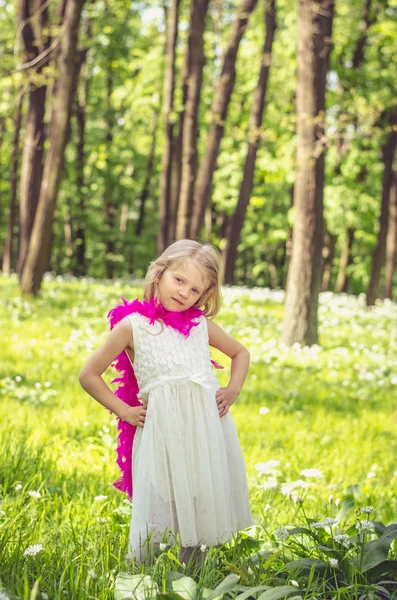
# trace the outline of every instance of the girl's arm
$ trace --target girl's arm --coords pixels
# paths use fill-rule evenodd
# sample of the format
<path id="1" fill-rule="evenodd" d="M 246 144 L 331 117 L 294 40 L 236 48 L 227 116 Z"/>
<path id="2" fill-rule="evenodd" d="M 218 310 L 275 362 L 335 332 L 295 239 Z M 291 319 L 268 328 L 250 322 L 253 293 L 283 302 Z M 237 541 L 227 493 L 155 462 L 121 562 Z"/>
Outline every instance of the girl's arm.
<path id="1" fill-rule="evenodd" d="M 228 386 L 217 391 L 216 398 L 220 417 L 224 416 L 228 411 L 230 406 L 238 396 L 240 392 L 247 375 L 250 359 L 250 355 L 247 349 L 239 342 L 231 336 L 225 333 L 221 327 L 211 320 L 207 320 L 209 337 L 209 344 L 222 352 L 231 358 L 231 376 Z"/>
<path id="2" fill-rule="evenodd" d="M 128 319 L 124 318 L 112 329 L 104 343 L 98 348 L 94 352 L 79 373 L 79 381 L 85 391 L 106 408 L 123 420 L 137 426 L 143 426 L 145 421 L 146 411 L 145 406 L 131 407 L 117 397 L 103 380 L 102 375 L 119 354 L 127 348 L 133 349 L 133 338 L 131 325 Z"/>

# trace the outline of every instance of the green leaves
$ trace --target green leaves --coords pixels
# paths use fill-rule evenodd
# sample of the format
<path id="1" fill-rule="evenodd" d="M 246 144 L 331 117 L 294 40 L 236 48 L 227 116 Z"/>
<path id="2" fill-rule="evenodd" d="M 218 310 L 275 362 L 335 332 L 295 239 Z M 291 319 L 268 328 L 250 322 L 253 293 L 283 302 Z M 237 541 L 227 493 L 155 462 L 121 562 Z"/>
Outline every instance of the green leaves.
<path id="1" fill-rule="evenodd" d="M 387 527 L 379 539 L 371 541 L 365 544 L 364 545 L 361 553 L 354 558 L 351 563 L 356 569 L 362 573 L 364 573 L 386 561 L 390 546 L 392 541 L 397 539 L 397 524 L 392 524 Z"/>
<path id="2" fill-rule="evenodd" d="M 148 600 L 152 598 L 159 598 L 165 600 L 196 600 L 199 596 L 199 586 L 193 579 L 178 572 L 166 571 L 166 591 L 160 593 L 157 585 L 150 575 L 132 575 L 125 573 L 121 573 L 116 577 L 114 600 Z M 213 590 L 206 588 L 202 591 L 202 596 L 203 600 L 222 600 L 223 595 L 235 589 L 239 580 L 238 576 L 234 574 L 230 574 Z"/>
<path id="3" fill-rule="evenodd" d="M 158 589 L 157 585 L 149 575 L 132 575 L 125 573 L 119 573 L 116 579 L 114 595 L 114 600 L 148 600 L 156 596 Z"/>

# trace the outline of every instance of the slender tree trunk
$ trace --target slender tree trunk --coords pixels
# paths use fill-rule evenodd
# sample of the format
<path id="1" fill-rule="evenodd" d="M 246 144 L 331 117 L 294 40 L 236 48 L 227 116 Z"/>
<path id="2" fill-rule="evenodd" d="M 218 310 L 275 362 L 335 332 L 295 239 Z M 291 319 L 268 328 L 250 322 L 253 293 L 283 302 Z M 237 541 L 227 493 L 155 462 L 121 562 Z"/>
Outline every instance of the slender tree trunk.
<path id="1" fill-rule="evenodd" d="M 111 54 L 108 58 L 106 81 L 106 102 L 105 119 L 106 129 L 105 140 L 107 151 L 103 197 L 105 221 L 105 244 L 106 252 L 105 263 L 106 277 L 110 279 L 114 277 L 114 268 L 115 264 L 113 258 L 115 251 L 115 225 L 117 208 L 114 201 L 114 192 L 111 153 L 113 138 L 113 133 L 115 117 L 114 111 L 111 102 L 111 97 L 113 89 L 113 82 L 112 59 Z"/>
<path id="2" fill-rule="evenodd" d="M 205 61 L 204 50 L 204 27 L 209 4 L 209 0 L 191 0 L 191 13 L 189 34 L 186 51 L 184 74 L 184 81 L 186 101 L 184 108 L 182 148 L 182 164 L 181 183 L 176 238 L 182 239 L 190 236 L 192 214 L 193 210 L 193 196 L 197 167 L 198 114 L 204 65 Z"/>
<path id="3" fill-rule="evenodd" d="M 85 218 L 86 198 L 84 168 L 85 164 L 85 142 L 86 120 L 86 110 L 89 86 L 88 79 L 88 70 L 85 62 L 82 69 L 82 79 L 76 103 L 77 138 L 76 151 L 77 149 L 76 164 L 76 183 L 78 199 L 78 219 L 75 233 L 74 246 L 75 259 L 74 264 L 74 274 L 82 276 L 87 273 L 86 258 L 86 237 Z"/>
<path id="4" fill-rule="evenodd" d="M 49 129 L 49 149 L 46 155 L 41 190 L 33 228 L 21 281 L 21 292 L 37 294 L 40 289 L 43 276 L 50 262 L 54 212 L 62 173 L 62 167 L 66 142 L 67 127 L 70 117 L 73 86 L 73 80 L 75 73 L 75 58 L 81 12 L 84 0 L 71 0 L 67 2 L 63 26 L 63 31 L 58 48 L 58 68 L 59 76 L 53 101 Z"/>
<path id="5" fill-rule="evenodd" d="M 251 111 L 249 127 L 249 140 L 242 184 L 241 185 L 237 205 L 231 223 L 231 230 L 227 240 L 225 267 L 225 283 L 233 285 L 236 258 L 247 209 L 253 186 L 256 157 L 261 137 L 261 129 L 266 97 L 267 84 L 270 71 L 273 44 L 276 28 L 275 0 L 265 0 L 265 18 L 266 36 L 263 50 L 260 73 Z"/>
<path id="6" fill-rule="evenodd" d="M 212 107 L 212 121 L 209 128 L 206 150 L 201 162 L 194 191 L 193 223 L 192 224 L 191 235 L 195 238 L 199 237 L 203 225 L 206 208 L 210 201 L 213 178 L 216 167 L 219 150 L 224 131 L 224 127 L 235 82 L 237 54 L 240 42 L 248 25 L 248 20 L 256 5 L 258 0 L 243 0 L 233 25 L 228 47 L 226 53 L 222 70 Z"/>
<path id="7" fill-rule="evenodd" d="M 135 233 L 138 238 L 141 234 L 143 229 L 146 201 L 149 195 L 150 188 L 155 164 L 156 145 L 158 125 L 161 109 L 156 110 L 153 115 L 152 130 L 152 137 L 150 151 L 146 171 L 146 175 L 139 203 L 139 217 L 136 224 Z"/>
<path id="8" fill-rule="evenodd" d="M 377 242 L 373 257 L 370 281 L 367 292 L 366 303 L 368 307 L 374 305 L 375 301 L 378 297 L 378 291 L 382 267 L 385 261 L 387 233 L 389 222 L 389 202 L 393 169 L 393 163 L 397 142 L 397 110 L 391 115 L 390 126 L 390 130 L 385 143 L 382 148 L 382 159 L 384 166 L 382 182 L 382 190 L 381 207 L 379 219 L 379 230 L 377 238 Z"/>
<path id="9" fill-rule="evenodd" d="M 169 238 L 170 218 L 171 200 L 172 196 L 171 185 L 172 161 L 173 135 L 174 122 L 172 113 L 174 96 L 175 80 L 176 47 L 178 35 L 178 27 L 179 9 L 181 0 L 172 0 L 172 5 L 169 11 L 167 27 L 167 62 L 164 92 L 164 111 L 166 132 L 162 164 L 162 169 L 160 186 L 161 190 L 160 201 L 160 223 L 158 241 L 158 252 L 162 253 Z"/>
<path id="10" fill-rule="evenodd" d="M 352 263 L 353 259 L 352 250 L 354 239 L 355 233 L 355 229 L 351 227 L 347 231 L 347 235 L 342 247 L 337 278 L 335 288 L 335 293 L 346 293 L 348 290 L 348 276 L 347 274 L 348 268 Z"/>
<path id="11" fill-rule="evenodd" d="M 9 274 L 15 266 L 14 261 L 14 232 L 15 220 L 17 205 L 17 185 L 18 171 L 20 134 L 22 118 L 23 96 L 23 89 L 21 89 L 18 96 L 17 109 L 14 122 L 14 128 L 13 147 L 11 159 L 10 176 L 10 195 L 9 214 L 7 228 L 7 235 L 4 250 L 2 264 L 2 269 L 3 273 Z"/>
<path id="12" fill-rule="evenodd" d="M 283 341 L 288 345 L 295 343 L 310 345 L 318 342 L 318 298 L 322 281 L 322 254 L 324 231 L 323 200 L 325 154 L 325 100 L 326 78 L 331 48 L 331 38 L 334 7 L 334 0 L 298 0 L 298 67 L 297 106 L 297 173 L 294 194 L 295 220 L 293 231 L 292 255 L 288 275 L 286 296 Z"/>
<path id="13" fill-rule="evenodd" d="M 322 291 L 328 291 L 332 273 L 332 269 L 335 255 L 335 251 L 337 236 L 330 233 L 327 233 L 325 237 L 325 245 L 323 249 L 324 267 L 323 275 L 322 280 Z"/>
<path id="14" fill-rule="evenodd" d="M 38 204 L 43 173 L 44 145 L 46 135 L 45 120 L 44 122 L 47 86 L 43 84 L 37 84 L 45 62 L 40 62 L 33 67 L 38 76 L 34 76 L 29 85 L 29 96 L 21 170 L 20 196 L 19 239 L 17 271 L 21 276 L 25 263 L 26 255 Z M 24 63 L 28 64 L 38 58 L 40 54 L 47 50 L 51 42 L 48 32 L 49 26 L 47 0 L 19 0 L 18 19 L 25 50 Z M 40 17 L 34 21 L 32 17 L 39 11 Z"/>
<path id="15" fill-rule="evenodd" d="M 390 193 L 390 208 L 389 227 L 387 236 L 386 251 L 385 275 L 384 296 L 386 298 L 392 299 L 393 276 L 396 264 L 397 246 L 397 171 L 393 172 Z"/>

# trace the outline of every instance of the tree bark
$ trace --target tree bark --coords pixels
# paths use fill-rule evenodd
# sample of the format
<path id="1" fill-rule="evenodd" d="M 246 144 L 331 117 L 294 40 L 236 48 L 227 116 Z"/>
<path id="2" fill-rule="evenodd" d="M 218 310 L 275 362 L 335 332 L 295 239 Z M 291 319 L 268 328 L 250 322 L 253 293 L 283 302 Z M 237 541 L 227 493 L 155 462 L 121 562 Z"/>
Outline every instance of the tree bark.
<path id="1" fill-rule="evenodd" d="M 335 255 L 335 251 L 337 236 L 330 233 L 327 233 L 325 237 L 325 244 L 323 249 L 324 267 L 322 281 L 322 291 L 328 291 L 332 273 L 332 269 Z"/>
<path id="2" fill-rule="evenodd" d="M 390 208 L 389 227 L 387 236 L 386 251 L 385 275 L 384 292 L 384 297 L 392 300 L 393 276 L 396 264 L 397 246 L 397 171 L 393 172 L 390 193 Z"/>
<path id="3" fill-rule="evenodd" d="M 146 170 L 146 175 L 140 199 L 139 210 L 139 217 L 136 224 L 135 233 L 138 238 L 141 234 L 143 229 L 146 201 L 149 195 L 151 181 L 152 179 L 155 163 L 157 133 L 160 114 L 160 109 L 156 109 L 153 115 L 152 130 L 152 137 L 149 157 Z"/>
<path id="4" fill-rule="evenodd" d="M 162 163 L 162 167 L 160 187 L 161 191 L 160 198 L 160 223 L 158 239 L 158 254 L 163 251 L 169 238 L 171 199 L 172 147 L 173 149 L 173 135 L 174 121 L 172 113 L 174 96 L 175 80 L 176 47 L 178 35 L 178 27 L 179 9 L 181 0 L 173 0 L 171 8 L 169 10 L 167 28 L 167 62 L 164 92 L 164 111 L 166 132 Z"/>
<path id="5" fill-rule="evenodd" d="M 59 76 L 53 100 L 49 129 L 49 149 L 46 155 L 40 195 L 24 268 L 21 279 L 21 289 L 23 293 L 35 294 L 39 292 L 44 274 L 48 267 L 51 255 L 52 229 L 55 206 L 60 184 L 66 139 L 67 126 L 70 118 L 74 73 L 75 75 L 75 58 L 81 12 L 84 0 L 68 0 L 66 8 L 63 25 L 63 31 L 58 48 L 58 62 Z"/>
<path id="6" fill-rule="evenodd" d="M 212 121 L 209 128 L 206 150 L 201 162 L 194 191 L 193 221 L 191 232 L 192 237 L 196 238 L 200 236 L 201 230 L 203 225 L 206 208 L 210 201 L 211 189 L 218 156 L 231 97 L 235 82 L 237 54 L 240 42 L 248 25 L 248 20 L 256 5 L 258 0 L 243 0 L 236 19 L 234 22 L 220 77 L 212 107 Z"/>
<path id="7" fill-rule="evenodd" d="M 78 220 L 75 233 L 74 244 L 74 263 L 73 272 L 78 276 L 86 275 L 87 271 L 86 260 L 86 240 L 85 217 L 86 198 L 84 168 L 85 164 L 85 142 L 86 120 L 86 110 L 89 86 L 88 81 L 87 65 L 84 63 L 81 73 L 83 75 L 80 88 L 77 95 L 76 104 L 77 137 L 76 148 L 77 152 L 76 161 L 76 183 L 78 199 Z"/>
<path id="8" fill-rule="evenodd" d="M 44 84 L 40 85 L 30 82 L 29 87 L 29 97 L 21 171 L 20 195 L 19 240 L 17 270 L 21 276 L 25 263 L 26 255 L 38 204 L 43 172 L 44 144 L 46 136 L 46 130 L 44 121 L 47 86 Z M 24 62 L 29 63 L 35 59 L 49 47 L 51 40 L 46 31 L 49 27 L 47 0 L 40 0 L 36 3 L 32 0 L 19 0 L 18 18 L 25 51 Z M 40 75 L 46 62 L 39 62 L 34 68 L 34 72 Z M 41 12 L 34 31 L 32 25 L 32 17 L 36 12 Z"/>
<path id="9" fill-rule="evenodd" d="M 13 147 L 11 159 L 10 176 L 10 196 L 9 213 L 7 227 L 7 233 L 3 255 L 2 266 L 3 273 L 8 274 L 15 268 L 14 259 L 14 232 L 15 220 L 17 205 L 17 185 L 18 171 L 20 134 L 22 118 L 23 96 L 23 89 L 21 88 L 18 97 L 17 109 L 14 121 L 14 128 Z"/>
<path id="10" fill-rule="evenodd" d="M 225 264 L 225 284 L 234 284 L 234 273 L 238 247 L 249 201 L 252 192 L 256 159 L 261 137 L 261 129 L 266 97 L 267 84 L 270 70 L 272 55 L 272 49 L 276 28 L 275 0 L 265 0 L 265 22 L 266 34 L 262 57 L 260 73 L 251 111 L 249 127 L 249 140 L 242 184 L 240 188 L 238 202 L 231 223 L 231 229 L 227 241 Z"/>
<path id="11" fill-rule="evenodd" d="M 326 79 L 332 42 L 331 38 L 334 7 L 334 0 L 298 0 L 298 79 L 296 104 L 297 108 L 297 172 L 294 193 L 295 221 L 293 231 L 292 253 L 287 282 L 283 336 L 283 341 L 288 345 L 295 343 L 310 345 L 318 342 L 318 300 L 322 279 L 322 252 L 324 232 L 323 201 L 325 155 L 325 99 Z"/>
<path id="12" fill-rule="evenodd" d="M 103 198 L 104 207 L 105 243 L 106 252 L 105 261 L 105 270 L 107 279 L 112 279 L 114 275 L 114 268 L 115 264 L 113 258 L 115 251 L 115 224 L 117 207 L 114 202 L 113 193 L 113 180 L 111 154 L 115 116 L 111 101 L 111 97 L 113 89 L 112 55 L 109 55 L 108 60 L 106 78 L 106 98 L 105 121 L 105 142 L 107 151 L 106 156 L 106 161 Z"/>
<path id="13" fill-rule="evenodd" d="M 382 181 L 382 190 L 381 207 L 379 219 L 379 230 L 377 238 L 377 242 L 372 261 L 371 275 L 366 298 L 366 303 L 368 307 L 373 306 L 378 297 L 378 290 L 382 268 L 385 261 L 387 235 L 389 220 L 389 202 L 393 168 L 393 163 L 397 141 L 397 110 L 395 110 L 390 118 L 390 129 L 388 133 L 386 141 L 382 148 L 382 159 L 384 166 Z"/>
<path id="14" fill-rule="evenodd" d="M 186 99 L 184 107 L 184 113 L 182 135 L 182 163 L 181 182 L 176 235 L 177 239 L 182 239 L 190 236 L 192 214 L 193 210 L 193 196 L 197 167 L 198 114 L 204 65 L 205 61 L 204 50 L 204 27 L 209 4 L 209 0 L 191 0 L 191 12 L 189 33 L 186 51 L 184 73 L 184 90 L 183 95 Z"/>
<path id="15" fill-rule="evenodd" d="M 348 290 L 348 278 L 347 271 L 353 260 L 352 249 L 355 233 L 355 229 L 351 227 L 347 231 L 347 236 L 342 247 L 339 266 L 335 289 L 335 293 L 346 293 Z"/>

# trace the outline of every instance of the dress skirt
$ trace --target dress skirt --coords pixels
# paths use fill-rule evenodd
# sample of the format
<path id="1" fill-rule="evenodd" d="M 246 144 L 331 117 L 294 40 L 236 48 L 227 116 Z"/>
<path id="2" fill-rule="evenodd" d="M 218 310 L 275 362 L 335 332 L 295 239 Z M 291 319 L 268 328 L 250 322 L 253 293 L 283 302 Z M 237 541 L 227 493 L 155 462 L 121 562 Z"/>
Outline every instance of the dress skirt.
<path id="1" fill-rule="evenodd" d="M 152 544 L 163 542 L 174 544 L 179 533 L 181 545 L 187 547 L 202 545 L 211 546 L 226 542 L 238 531 L 252 525 L 252 517 L 249 505 L 245 462 L 241 450 L 235 425 L 230 412 L 220 418 L 216 402 L 214 387 L 205 386 L 190 380 L 183 379 L 163 382 L 153 386 L 147 394 L 147 412 L 144 427 L 137 429 L 134 440 L 132 461 L 133 487 L 132 517 L 130 531 L 130 546 L 137 560 L 142 560 Z"/>

